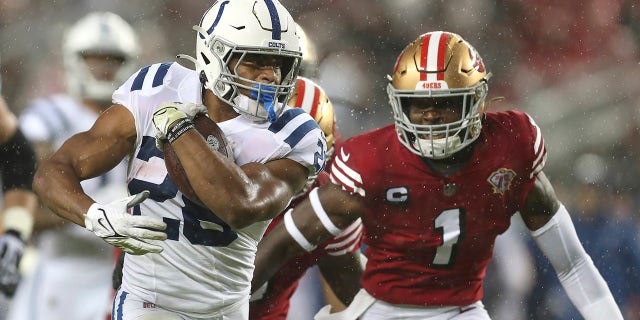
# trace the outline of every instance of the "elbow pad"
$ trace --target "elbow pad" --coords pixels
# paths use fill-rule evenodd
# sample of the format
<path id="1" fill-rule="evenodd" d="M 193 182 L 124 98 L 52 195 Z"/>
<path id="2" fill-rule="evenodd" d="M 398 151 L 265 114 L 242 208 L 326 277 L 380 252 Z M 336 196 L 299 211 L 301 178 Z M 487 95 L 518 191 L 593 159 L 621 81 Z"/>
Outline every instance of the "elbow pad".
<path id="1" fill-rule="evenodd" d="M 594 265 L 592 260 L 581 245 L 570 217 L 565 207 L 561 205 L 559 209 L 545 225 L 531 233 L 537 244 L 553 266 L 561 283 L 570 299 L 585 319 L 623 319 L 620 311 L 614 300 L 606 283 Z"/>

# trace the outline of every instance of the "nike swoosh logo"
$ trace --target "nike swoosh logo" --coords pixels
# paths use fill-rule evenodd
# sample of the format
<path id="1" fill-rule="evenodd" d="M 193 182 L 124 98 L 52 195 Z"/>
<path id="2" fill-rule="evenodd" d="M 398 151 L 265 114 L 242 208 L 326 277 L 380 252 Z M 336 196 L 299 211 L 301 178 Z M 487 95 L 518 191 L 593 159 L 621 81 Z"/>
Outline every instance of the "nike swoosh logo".
<path id="1" fill-rule="evenodd" d="M 237 30 L 241 30 L 245 29 L 245 26 L 236 26 L 230 25 L 231 27 Z"/>
<path id="2" fill-rule="evenodd" d="M 98 222 L 104 229 L 110 229 L 103 221 L 107 219 L 101 218 L 100 219 L 99 217 Z"/>
<path id="3" fill-rule="evenodd" d="M 346 154 L 343 148 L 341 148 L 341 157 L 345 163 L 346 162 L 349 160 L 350 156 L 350 154 Z"/>

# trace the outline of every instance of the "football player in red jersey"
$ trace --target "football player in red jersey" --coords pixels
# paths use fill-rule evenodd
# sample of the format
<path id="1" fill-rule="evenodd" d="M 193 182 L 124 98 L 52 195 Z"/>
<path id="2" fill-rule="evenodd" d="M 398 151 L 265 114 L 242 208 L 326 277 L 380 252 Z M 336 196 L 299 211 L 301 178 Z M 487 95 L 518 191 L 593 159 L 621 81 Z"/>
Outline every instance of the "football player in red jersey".
<path id="1" fill-rule="evenodd" d="M 250 306 L 250 320 L 285 320 L 289 312 L 290 299 L 298 286 L 300 279 L 311 266 L 318 264 L 321 273 L 341 301 L 349 302 L 359 289 L 359 284 L 355 281 L 361 274 L 360 248 L 363 228 L 361 220 L 357 219 L 348 227 L 310 252 L 289 261 L 276 272 L 273 277 L 259 287 L 252 286 L 252 294 Z M 332 162 L 334 146 L 342 142 L 335 126 L 335 122 L 333 106 L 323 89 L 311 80 L 303 77 L 298 77 L 295 90 L 288 102 L 289 106 L 303 109 L 313 117 L 325 134 L 327 145 L 327 165 Z M 323 170 L 316 178 L 309 179 L 307 187 L 298 195 L 294 199 L 288 208 L 292 208 L 303 200 L 307 198 L 309 191 L 316 187 L 329 182 L 329 173 Z M 284 218 L 283 214 L 273 219 L 266 232 L 267 234 Z"/>
<path id="2" fill-rule="evenodd" d="M 511 217 L 518 211 L 537 244 L 552 263 L 567 294 L 585 319 L 623 319 L 606 283 L 578 240 L 570 217 L 542 170 L 545 164 L 546 152 L 540 129 L 528 115 L 520 111 L 484 112 L 489 77 L 479 53 L 457 34 L 439 31 L 423 34 L 405 48 L 399 56 L 389 79 L 388 91 L 395 124 L 361 134 L 345 141 L 337 152 L 330 173 L 332 182 L 311 191 L 309 198 L 287 213 L 284 220 L 261 242 L 255 264 L 254 284 L 259 284 L 290 257 L 306 251 L 360 217 L 364 223 L 367 264 L 361 280 L 362 288 L 348 308 L 340 313 L 330 314 L 324 308 L 315 319 L 491 319 L 482 303 L 482 283 L 496 237 L 509 227 Z"/>

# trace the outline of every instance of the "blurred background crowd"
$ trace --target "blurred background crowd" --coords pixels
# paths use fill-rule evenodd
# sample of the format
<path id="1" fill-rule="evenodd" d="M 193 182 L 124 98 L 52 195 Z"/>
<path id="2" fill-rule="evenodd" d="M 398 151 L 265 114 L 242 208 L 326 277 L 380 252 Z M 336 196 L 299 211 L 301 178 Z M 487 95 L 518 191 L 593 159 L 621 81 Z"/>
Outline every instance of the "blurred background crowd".
<path id="1" fill-rule="evenodd" d="M 628 319 L 640 319 L 640 84 L 640 3 L 636 0 L 433 0 L 281 0 L 316 45 L 319 63 L 318 82 L 328 93 L 337 111 L 338 130 L 346 137 L 392 122 L 385 87 L 397 55 L 408 42 L 427 31 L 446 30 L 460 34 L 478 50 L 492 74 L 489 97 L 505 97 L 490 103 L 488 110 L 518 109 L 529 113 L 542 129 L 549 156 L 545 170 L 572 216 L 581 240 L 608 284 Z M 212 1 L 180 0 L 0 0 L 0 69 L 3 82 L 2 93 L 17 115 L 33 98 L 64 90 L 61 42 L 64 30 L 89 11 L 104 10 L 115 12 L 131 23 L 139 34 L 143 51 L 139 59 L 142 65 L 174 60 L 177 53 L 194 54 L 196 33 L 190 28 L 197 23 Z M 551 267 L 530 244 L 530 236 L 515 219 L 513 228 L 496 244 L 496 258 L 490 267 L 485 290 L 485 302 L 494 319 L 580 319 L 561 289 Z M 182 65 L 193 67 L 187 60 L 181 60 Z"/>

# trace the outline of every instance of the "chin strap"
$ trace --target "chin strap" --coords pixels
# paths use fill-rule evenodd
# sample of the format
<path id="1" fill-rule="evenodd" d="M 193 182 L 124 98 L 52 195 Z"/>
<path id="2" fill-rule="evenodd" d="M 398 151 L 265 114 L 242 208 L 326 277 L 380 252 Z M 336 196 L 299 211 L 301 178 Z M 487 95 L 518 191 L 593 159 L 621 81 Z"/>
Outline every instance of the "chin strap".
<path id="1" fill-rule="evenodd" d="M 194 58 L 186 54 L 179 54 L 175 56 L 177 57 L 175 58 L 180 58 L 185 59 L 193 63 L 197 66 L 198 64 L 197 60 Z"/>

